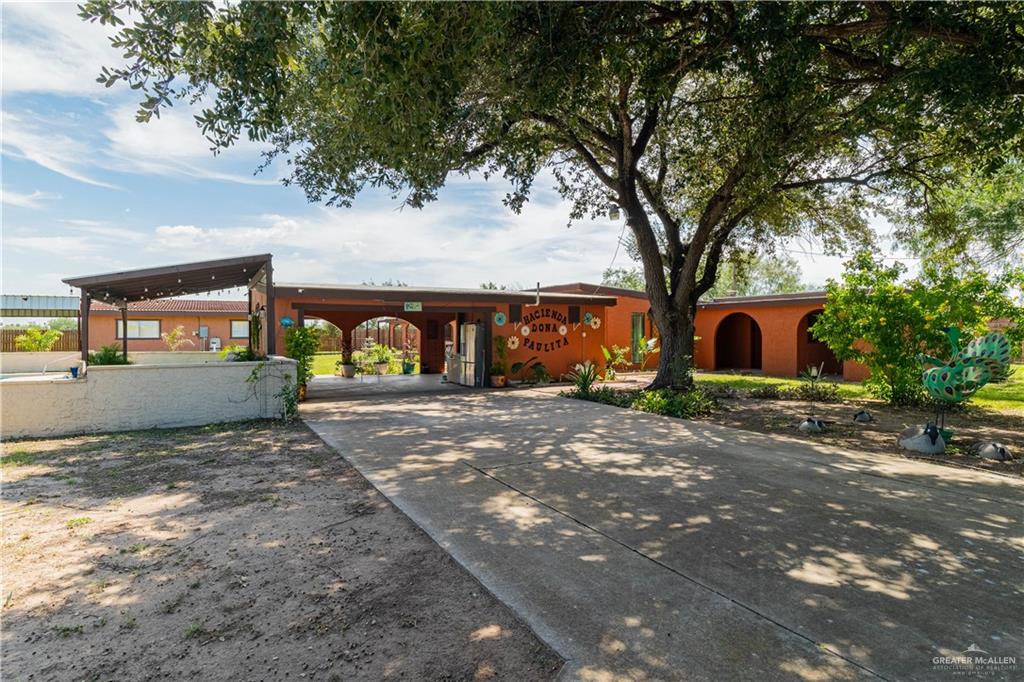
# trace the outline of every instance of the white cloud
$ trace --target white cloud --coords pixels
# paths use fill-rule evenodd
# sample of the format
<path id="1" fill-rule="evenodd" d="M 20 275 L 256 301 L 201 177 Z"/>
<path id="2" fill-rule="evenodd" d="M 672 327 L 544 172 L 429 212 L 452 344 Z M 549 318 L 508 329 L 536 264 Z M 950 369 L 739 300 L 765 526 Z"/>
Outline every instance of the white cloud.
<path id="1" fill-rule="evenodd" d="M 571 281 L 597 281 L 610 262 L 622 224 L 605 221 L 584 222 L 567 229 L 565 224 L 569 206 L 561 201 L 550 204 L 528 204 L 520 216 L 499 208 L 501 192 L 488 186 L 492 200 L 475 208 L 447 201 L 416 210 L 318 208 L 309 216 L 264 215 L 251 224 L 231 227 L 206 227 L 189 224 L 156 226 L 147 250 L 168 259 L 186 259 L 201 251 L 207 258 L 273 251 L 278 281 L 351 283 L 392 278 L 419 285 L 475 287 L 484 281 L 533 283 L 539 281 L 547 284 Z M 619 265 L 628 259 L 620 252 Z"/>
<path id="2" fill-rule="evenodd" d="M 104 86 L 96 81 L 102 66 L 120 62 L 120 54 L 109 45 L 110 28 L 83 21 L 77 16 L 77 4 L 68 2 L 2 3 L 3 23 L 2 36 L 3 46 L 2 75 L 4 95 L 22 92 L 43 92 L 79 95 L 96 95 L 104 91 Z"/>
<path id="3" fill-rule="evenodd" d="M 64 176 L 84 183 L 107 188 L 117 188 L 113 185 L 97 179 L 82 169 L 97 152 L 80 136 L 66 134 L 74 131 L 73 123 L 67 120 L 47 121 L 28 112 L 16 114 L 5 111 L 2 116 L 3 126 L 2 153 L 6 155 L 31 161 L 47 169 Z"/>
<path id="4" fill-rule="evenodd" d="M 160 117 L 143 124 L 135 121 L 136 103 L 130 103 L 112 109 L 104 135 L 109 143 L 105 151 L 107 158 L 105 162 L 112 168 L 128 172 L 230 181 L 244 184 L 271 185 L 279 183 L 272 170 L 256 175 L 252 174 L 261 161 L 260 151 L 267 148 L 244 139 L 215 156 L 194 120 L 194 116 L 199 107 L 176 106 L 162 111 Z M 240 166 L 244 172 L 231 172 Z"/>
<path id="5" fill-rule="evenodd" d="M 51 200 L 59 199 L 60 195 L 54 193 L 37 190 L 29 194 L 24 194 L 5 189 L 0 189 L 0 203 L 23 208 L 36 209 L 41 208 L 44 203 Z"/>

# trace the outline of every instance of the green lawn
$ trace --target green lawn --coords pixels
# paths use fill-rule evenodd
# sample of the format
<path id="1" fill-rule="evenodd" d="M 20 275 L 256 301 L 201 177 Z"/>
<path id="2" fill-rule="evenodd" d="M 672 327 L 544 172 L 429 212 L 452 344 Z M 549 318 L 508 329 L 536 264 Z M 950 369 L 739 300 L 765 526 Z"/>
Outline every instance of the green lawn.
<path id="1" fill-rule="evenodd" d="M 335 373 L 335 363 L 342 358 L 340 353 L 327 353 L 319 354 L 314 355 L 313 366 L 313 375 L 327 375 Z"/>
<path id="2" fill-rule="evenodd" d="M 1024 364 L 1013 364 L 1015 371 L 1007 382 L 1000 384 L 989 384 L 980 390 L 970 403 L 987 409 L 1005 411 L 1024 412 Z M 698 384 L 717 385 L 727 385 L 739 389 L 749 389 L 768 384 L 774 384 L 784 388 L 798 385 L 800 380 L 746 375 L 697 373 L 695 377 Z M 858 382 L 839 382 L 840 395 L 847 399 L 870 398 L 863 385 Z"/>

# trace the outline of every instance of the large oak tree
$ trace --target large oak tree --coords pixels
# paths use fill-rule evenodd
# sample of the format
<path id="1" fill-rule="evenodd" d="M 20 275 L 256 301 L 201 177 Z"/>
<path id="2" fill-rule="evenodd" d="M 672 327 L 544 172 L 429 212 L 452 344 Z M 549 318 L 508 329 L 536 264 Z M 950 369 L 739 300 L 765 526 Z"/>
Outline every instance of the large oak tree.
<path id="1" fill-rule="evenodd" d="M 184 3 L 96 0 L 83 5 L 82 17 L 120 26 L 113 42 L 124 51 L 126 64 L 104 70 L 101 81 L 127 83 L 145 93 L 139 116 L 143 121 L 179 97 L 202 103 L 198 124 L 216 148 L 230 145 L 243 135 L 272 144 L 310 200 L 346 204 L 366 185 L 387 187 L 416 207 L 433 198 L 452 172 L 501 173 L 512 183 L 507 206 L 520 209 L 538 172 L 551 167 L 577 218 L 621 207 L 642 263 L 653 315 L 663 340 L 655 386 L 688 387 L 696 301 L 714 285 L 719 263 L 737 251 L 767 252 L 780 241 L 800 235 L 817 238 L 831 250 L 868 239 L 864 215 L 872 209 L 927 205 L 928 195 L 946 181 L 951 159 L 993 169 L 1020 144 L 1024 113 L 1024 3 L 763 2 L 725 3 Z"/>

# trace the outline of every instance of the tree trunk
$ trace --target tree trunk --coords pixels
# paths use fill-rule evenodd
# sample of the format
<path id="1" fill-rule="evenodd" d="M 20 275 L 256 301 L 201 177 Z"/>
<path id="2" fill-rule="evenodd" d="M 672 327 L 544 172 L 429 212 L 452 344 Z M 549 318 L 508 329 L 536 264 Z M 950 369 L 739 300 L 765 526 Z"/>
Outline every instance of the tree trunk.
<path id="1" fill-rule="evenodd" d="M 655 318 L 659 328 L 659 362 L 656 376 L 648 388 L 670 388 L 674 390 L 690 390 L 693 385 L 692 373 L 694 349 L 694 314 L 688 305 L 684 310 L 672 310 L 666 315 L 660 315 L 655 311 Z"/>

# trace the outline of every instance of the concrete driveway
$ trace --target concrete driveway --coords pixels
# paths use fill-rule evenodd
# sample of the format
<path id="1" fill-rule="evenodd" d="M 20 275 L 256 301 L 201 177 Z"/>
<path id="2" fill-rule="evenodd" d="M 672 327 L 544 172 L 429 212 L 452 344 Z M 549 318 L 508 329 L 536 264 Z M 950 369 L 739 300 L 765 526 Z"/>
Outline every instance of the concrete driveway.
<path id="1" fill-rule="evenodd" d="M 1024 676 L 1024 561 L 1024 486 L 1020 481 L 985 473 L 875 455 L 865 455 L 701 423 L 680 421 L 562 398 L 538 391 L 491 391 L 308 402 L 301 411 L 308 424 L 516 612 L 567 661 L 562 678 L 583 680 L 654 679 L 953 679 L 955 673 L 933 658 L 959 655 L 973 645 L 994 657 L 1016 657 L 1016 668 L 994 664 L 973 671 L 1008 679 Z"/>

